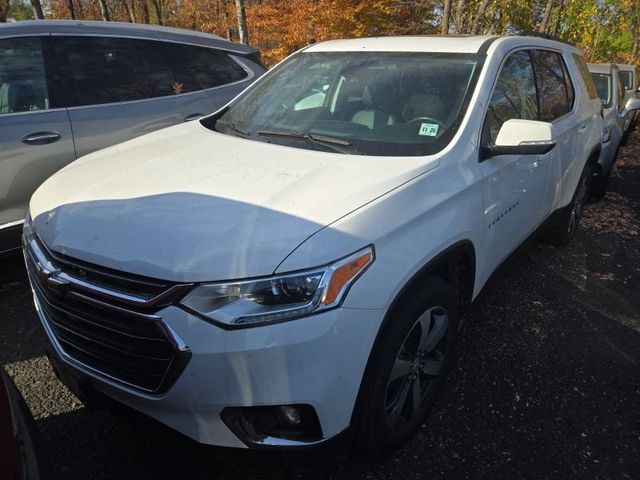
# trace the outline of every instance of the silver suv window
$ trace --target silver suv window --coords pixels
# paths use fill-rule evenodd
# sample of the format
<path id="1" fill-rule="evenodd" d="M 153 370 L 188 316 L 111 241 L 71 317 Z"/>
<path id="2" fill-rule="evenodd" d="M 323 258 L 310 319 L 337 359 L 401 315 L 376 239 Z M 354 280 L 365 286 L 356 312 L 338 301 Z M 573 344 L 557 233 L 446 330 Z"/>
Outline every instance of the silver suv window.
<path id="1" fill-rule="evenodd" d="M 25 37 L 23 38 L 12 38 L 0 40 L 0 114 L 45 110 L 49 108 L 49 98 L 40 37 Z"/>
<path id="2" fill-rule="evenodd" d="M 248 73 L 227 54 L 216 49 L 166 42 L 113 37 L 77 37 L 69 36 L 58 39 L 67 56 L 72 78 L 75 85 L 75 95 L 70 95 L 72 105 L 93 105 L 137 100 L 177 95 L 219 86 L 241 80 L 247 77 Z"/>
<path id="3" fill-rule="evenodd" d="M 611 107 L 613 98 L 612 97 L 612 78 L 610 74 L 600 73 L 591 73 L 592 78 L 598 95 L 604 108 L 608 108 Z"/>

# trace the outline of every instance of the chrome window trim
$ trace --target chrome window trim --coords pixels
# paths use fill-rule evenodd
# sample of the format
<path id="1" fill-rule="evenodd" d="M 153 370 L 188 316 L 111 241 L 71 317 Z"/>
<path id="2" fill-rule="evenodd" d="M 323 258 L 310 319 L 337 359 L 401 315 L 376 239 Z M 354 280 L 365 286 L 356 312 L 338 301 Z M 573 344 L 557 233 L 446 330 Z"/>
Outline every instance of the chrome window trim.
<path id="1" fill-rule="evenodd" d="M 0 230 L 2 230 L 18 226 L 24 224 L 24 219 L 20 219 L 22 220 L 18 220 L 10 222 L 0 225 Z"/>
<path id="2" fill-rule="evenodd" d="M 23 34 L 5 35 L 0 35 L 0 41 L 7 39 L 26 37 L 36 37 L 51 36 L 51 34 L 49 33 L 21 33 Z"/>

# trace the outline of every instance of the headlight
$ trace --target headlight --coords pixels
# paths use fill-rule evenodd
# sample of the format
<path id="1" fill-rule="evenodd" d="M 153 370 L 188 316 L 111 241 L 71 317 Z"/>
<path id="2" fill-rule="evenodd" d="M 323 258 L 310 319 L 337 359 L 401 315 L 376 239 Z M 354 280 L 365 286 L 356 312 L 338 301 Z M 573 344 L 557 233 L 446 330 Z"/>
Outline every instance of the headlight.
<path id="1" fill-rule="evenodd" d="M 370 246 L 327 266 L 294 273 L 243 281 L 206 284 L 199 285 L 182 300 L 182 306 L 212 321 L 231 327 L 246 327 L 286 321 L 338 306 L 355 280 L 374 260 L 374 248 Z"/>

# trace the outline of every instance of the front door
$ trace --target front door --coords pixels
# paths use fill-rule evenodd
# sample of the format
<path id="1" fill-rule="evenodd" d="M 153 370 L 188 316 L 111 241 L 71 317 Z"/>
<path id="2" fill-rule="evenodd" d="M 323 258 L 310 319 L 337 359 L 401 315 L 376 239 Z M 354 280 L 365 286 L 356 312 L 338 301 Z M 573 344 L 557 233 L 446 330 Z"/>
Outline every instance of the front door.
<path id="1" fill-rule="evenodd" d="M 41 183 L 58 170 L 75 159 L 74 147 L 70 123 L 66 109 L 54 108 L 46 79 L 41 37 L 0 38 L 0 228 L 14 226 L 24 218 L 30 197 Z"/>
<path id="2" fill-rule="evenodd" d="M 502 261 L 514 247 L 527 237 L 547 214 L 549 206 L 545 199 L 549 180 L 550 164 L 554 161 L 555 149 L 544 155 L 498 155 L 481 161 L 480 168 L 484 176 L 483 185 L 484 213 L 488 245 L 489 264 L 496 265 Z M 482 140 L 483 144 L 493 144 L 503 123 L 511 119 L 539 120 L 538 103 L 532 60 L 529 51 L 521 50 L 510 55 L 503 64 L 489 104 L 483 128 Z"/>

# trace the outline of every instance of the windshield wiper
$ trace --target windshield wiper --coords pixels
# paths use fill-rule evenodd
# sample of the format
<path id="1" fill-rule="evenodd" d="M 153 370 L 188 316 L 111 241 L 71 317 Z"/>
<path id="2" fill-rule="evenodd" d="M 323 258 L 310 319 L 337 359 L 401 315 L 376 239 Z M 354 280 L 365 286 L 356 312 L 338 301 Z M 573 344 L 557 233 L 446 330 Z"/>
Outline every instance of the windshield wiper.
<path id="1" fill-rule="evenodd" d="M 229 131 L 240 136 L 247 138 L 250 136 L 250 133 L 244 130 L 237 126 L 233 123 L 232 122 L 218 121 L 215 126 L 220 125 L 226 127 L 228 131 Z"/>
<path id="2" fill-rule="evenodd" d="M 293 132 L 278 130 L 260 130 L 255 133 L 260 136 L 272 136 L 290 138 L 304 140 L 310 143 L 314 143 L 332 149 L 341 153 L 350 154 L 360 154 L 353 146 L 351 142 L 343 139 L 322 135 L 298 132 Z"/>

